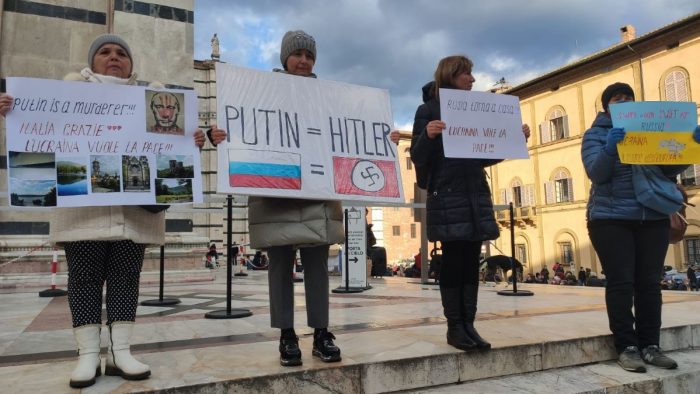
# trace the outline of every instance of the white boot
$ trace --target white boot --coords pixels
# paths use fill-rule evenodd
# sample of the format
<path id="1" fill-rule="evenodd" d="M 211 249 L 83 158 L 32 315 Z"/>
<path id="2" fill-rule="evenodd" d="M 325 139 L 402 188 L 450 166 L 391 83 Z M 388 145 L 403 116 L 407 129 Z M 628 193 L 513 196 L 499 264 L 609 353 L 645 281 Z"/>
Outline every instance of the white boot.
<path id="1" fill-rule="evenodd" d="M 105 370 L 105 375 L 114 376 L 120 376 L 125 379 L 130 380 L 140 380 L 148 378 L 151 373 L 149 366 L 138 361 L 131 355 L 129 339 L 131 338 L 134 322 L 114 322 L 109 326 L 110 338 L 109 350 Z"/>
<path id="2" fill-rule="evenodd" d="M 77 388 L 82 388 L 90 386 L 94 384 L 97 376 L 101 376 L 100 345 L 100 325 L 93 324 L 78 327 L 73 329 L 75 338 L 78 345 L 79 356 L 78 363 L 71 376 L 70 383 L 70 387 Z"/>

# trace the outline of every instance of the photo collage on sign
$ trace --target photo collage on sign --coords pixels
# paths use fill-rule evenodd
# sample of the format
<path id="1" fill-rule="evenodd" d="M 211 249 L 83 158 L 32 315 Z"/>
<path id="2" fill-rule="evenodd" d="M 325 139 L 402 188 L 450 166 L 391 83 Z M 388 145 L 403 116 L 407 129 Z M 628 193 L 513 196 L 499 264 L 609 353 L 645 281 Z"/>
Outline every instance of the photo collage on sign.
<path id="1" fill-rule="evenodd" d="M 32 206 L 36 207 L 45 206 L 56 206 L 56 168 L 55 155 L 52 153 L 36 153 L 18 152 L 10 151 L 8 167 L 10 180 L 9 184 L 10 194 L 10 205 L 15 206 Z"/>

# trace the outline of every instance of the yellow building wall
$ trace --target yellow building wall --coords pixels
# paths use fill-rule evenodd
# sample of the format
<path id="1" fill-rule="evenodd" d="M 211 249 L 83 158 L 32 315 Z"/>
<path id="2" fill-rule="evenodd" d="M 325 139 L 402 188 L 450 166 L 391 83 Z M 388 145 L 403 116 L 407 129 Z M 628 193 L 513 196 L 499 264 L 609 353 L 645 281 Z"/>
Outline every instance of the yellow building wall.
<path id="1" fill-rule="evenodd" d="M 566 268 L 576 272 L 582 266 L 596 272 L 600 271 L 600 265 L 588 237 L 585 214 L 590 184 L 581 162 L 580 145 L 583 134 L 591 125 L 600 107 L 600 97 L 604 88 L 615 82 L 625 82 L 632 86 L 639 101 L 643 95 L 645 101 L 663 100 L 663 78 L 670 71 L 680 68 L 689 73 L 690 101 L 700 102 L 700 67 L 696 64 L 700 56 L 700 31 L 681 39 L 677 48 L 667 49 L 667 43 L 661 42 L 642 54 L 641 69 L 638 58 L 628 58 L 596 72 L 582 71 L 580 78 L 561 85 L 557 89 L 527 97 L 521 97 L 521 110 L 523 123 L 529 124 L 533 135 L 528 142 L 530 159 L 501 162 L 489 170 L 495 204 L 503 204 L 499 191 L 510 186 L 515 179 L 520 180 L 522 184 L 535 184 L 535 216 L 532 220 L 516 220 L 515 233 L 515 244 L 526 245 L 526 272 L 539 272 L 544 265 L 550 269 L 556 261 L 566 263 L 560 259 L 559 242 L 568 242 L 572 243 L 574 266 Z M 545 204 L 544 183 L 552 180 L 556 170 L 564 168 L 573 180 L 573 202 Z M 539 126 L 553 108 L 563 108 L 568 120 L 569 138 L 541 144 Z M 670 246 L 665 263 L 681 270 L 687 265 L 683 242 Z M 493 243 L 506 254 L 510 254 L 510 222 L 501 218 L 501 237 Z M 687 213 L 692 224 L 688 229 L 686 237 L 696 237 L 700 235 L 700 208 Z M 691 201 L 700 207 L 700 189 L 699 185 L 686 188 L 691 197 Z M 491 254 L 499 253 L 492 249 Z"/>

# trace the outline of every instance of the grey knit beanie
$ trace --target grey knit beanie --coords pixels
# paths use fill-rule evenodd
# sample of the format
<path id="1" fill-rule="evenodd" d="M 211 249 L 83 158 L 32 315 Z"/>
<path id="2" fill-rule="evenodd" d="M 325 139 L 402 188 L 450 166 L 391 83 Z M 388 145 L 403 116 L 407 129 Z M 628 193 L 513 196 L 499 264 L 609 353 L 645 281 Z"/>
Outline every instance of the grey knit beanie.
<path id="1" fill-rule="evenodd" d="M 108 43 L 116 44 L 122 47 L 127 53 L 131 61 L 132 65 L 132 70 L 130 70 L 130 75 L 133 68 L 133 60 L 132 53 L 129 46 L 126 41 L 119 36 L 114 34 L 104 34 L 97 37 L 92 43 L 89 49 L 88 54 L 88 66 L 92 68 L 93 59 L 99 48 Z"/>
<path id="2" fill-rule="evenodd" d="M 291 53 L 299 49 L 303 49 L 307 50 L 312 54 L 314 59 L 316 59 L 316 47 L 314 38 L 310 35 L 301 30 L 294 31 L 288 31 L 284 36 L 282 40 L 280 54 L 280 58 L 283 68 L 286 69 L 286 62 Z"/>

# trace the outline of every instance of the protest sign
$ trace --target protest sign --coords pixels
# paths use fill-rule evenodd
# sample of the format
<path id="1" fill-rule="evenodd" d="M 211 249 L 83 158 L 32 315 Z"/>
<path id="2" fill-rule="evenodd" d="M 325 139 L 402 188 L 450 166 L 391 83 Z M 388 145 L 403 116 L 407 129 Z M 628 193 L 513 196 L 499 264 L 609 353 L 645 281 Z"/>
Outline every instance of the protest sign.
<path id="1" fill-rule="evenodd" d="M 217 63 L 217 125 L 227 131 L 228 139 L 219 146 L 217 192 L 264 196 L 305 198 L 309 199 L 404 202 L 395 144 L 389 140 L 392 121 L 388 92 L 384 90 L 273 72 L 264 72 Z"/>
<path id="2" fill-rule="evenodd" d="M 441 117 L 446 124 L 442 137 L 444 152 L 446 157 L 455 158 L 516 159 L 529 159 L 525 138 L 522 132 L 522 125 L 519 102 L 517 97 L 508 95 L 441 88 L 439 93 Z"/>
<path id="3" fill-rule="evenodd" d="M 11 206 L 39 207 L 54 206 L 60 207 L 171 204 L 202 201 L 199 151 L 194 143 L 193 133 L 197 126 L 196 96 L 193 91 L 171 90 L 155 90 L 140 86 L 112 85 L 27 78 L 7 78 L 7 92 L 15 99 L 6 118 L 8 161 L 8 190 Z"/>
<path id="4" fill-rule="evenodd" d="M 697 124 L 697 107 L 695 103 L 689 102 L 630 102 L 610 104 L 610 111 L 613 127 L 625 128 L 625 139 L 618 144 L 618 151 L 621 162 L 629 164 L 689 164 L 700 163 L 700 145 L 693 140 L 692 133 Z"/>

